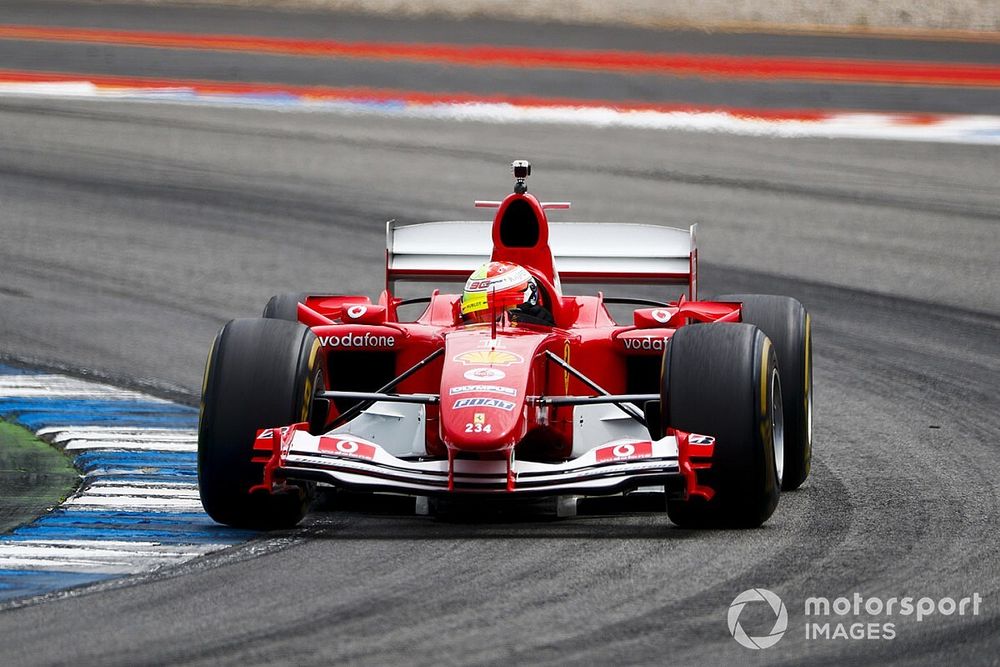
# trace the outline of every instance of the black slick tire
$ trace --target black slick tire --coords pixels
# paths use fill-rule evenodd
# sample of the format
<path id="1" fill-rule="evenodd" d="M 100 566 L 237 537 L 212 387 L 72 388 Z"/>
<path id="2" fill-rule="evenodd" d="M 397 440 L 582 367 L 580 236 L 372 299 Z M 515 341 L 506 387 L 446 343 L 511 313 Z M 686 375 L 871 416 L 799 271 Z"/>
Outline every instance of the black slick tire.
<path id="1" fill-rule="evenodd" d="M 742 301 L 742 321 L 757 326 L 772 340 L 777 357 L 781 379 L 784 414 L 784 466 L 782 490 L 789 491 L 799 488 L 810 474 L 812 451 L 812 402 L 813 398 L 812 377 L 811 320 L 806 310 L 798 300 L 784 296 L 735 294 L 716 297 L 718 301 Z"/>
<path id="2" fill-rule="evenodd" d="M 263 464 L 252 462 L 254 441 L 257 430 L 311 420 L 313 413 L 313 392 L 322 381 L 318 339 L 305 325 L 280 320 L 252 318 L 232 320 L 224 326 L 215 339 L 206 365 L 199 425 L 198 454 L 198 474 L 201 499 L 206 512 L 216 521 L 230 526 L 265 530 L 295 526 L 303 517 L 311 500 L 311 488 L 304 486 L 276 495 L 261 490 L 250 495 L 249 489 L 263 480 Z"/>
<path id="3" fill-rule="evenodd" d="M 305 303 L 306 298 L 312 294 L 305 292 L 291 292 L 274 295 L 270 298 L 263 311 L 262 317 L 268 319 L 279 319 L 294 322 L 298 322 L 297 308 L 299 303 Z"/>
<path id="4" fill-rule="evenodd" d="M 722 527 L 747 528 L 759 526 L 771 516 L 777 506 L 780 489 L 780 471 L 775 458 L 780 456 L 781 428 L 774 429 L 776 416 L 780 425 L 780 383 L 773 346 L 763 332 L 750 324 L 695 324 L 682 327 L 674 333 L 665 350 L 661 382 L 661 410 L 664 423 L 682 431 L 716 437 L 711 470 L 699 471 L 699 483 L 711 487 L 715 493 L 709 501 L 695 495 L 687 500 L 668 500 L 668 516 L 679 527 L 694 528 Z"/>

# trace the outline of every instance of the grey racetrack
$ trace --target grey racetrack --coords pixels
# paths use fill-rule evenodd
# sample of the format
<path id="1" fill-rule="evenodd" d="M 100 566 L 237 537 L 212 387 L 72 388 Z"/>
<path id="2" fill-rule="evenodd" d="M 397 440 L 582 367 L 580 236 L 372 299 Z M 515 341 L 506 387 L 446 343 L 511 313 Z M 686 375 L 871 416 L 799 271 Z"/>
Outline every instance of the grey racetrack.
<path id="1" fill-rule="evenodd" d="M 519 156 L 533 161 L 532 190 L 544 198 L 573 201 L 572 219 L 700 224 L 703 293 L 742 291 L 788 294 L 800 298 L 813 315 L 815 362 L 815 458 L 812 476 L 800 491 L 783 495 L 775 516 L 759 531 L 692 532 L 673 528 L 664 514 L 589 516 L 571 520 L 450 523 L 401 514 L 335 510 L 312 515 L 301 529 L 267 537 L 174 570 L 0 611 L 0 654 L 5 664 L 804 664 L 996 664 L 1000 650 L 1000 278 L 1000 155 L 995 147 L 848 140 L 790 139 L 549 125 L 503 126 L 372 116 L 172 105 L 4 98 L 0 100 L 0 351 L 4 356 L 144 384 L 186 401 L 197 401 L 204 359 L 216 329 L 230 317 L 256 315 L 273 292 L 313 288 L 377 295 L 383 275 L 384 221 L 478 218 L 473 199 L 501 197 L 509 187 L 507 162 Z M 983 597 L 980 615 L 826 620 L 896 622 L 896 639 L 806 640 L 802 603 L 809 596 L 870 596 Z M 752 586 L 776 591 L 789 607 L 789 632 L 774 648 L 752 652 L 735 643 L 725 625 L 729 603 Z"/>

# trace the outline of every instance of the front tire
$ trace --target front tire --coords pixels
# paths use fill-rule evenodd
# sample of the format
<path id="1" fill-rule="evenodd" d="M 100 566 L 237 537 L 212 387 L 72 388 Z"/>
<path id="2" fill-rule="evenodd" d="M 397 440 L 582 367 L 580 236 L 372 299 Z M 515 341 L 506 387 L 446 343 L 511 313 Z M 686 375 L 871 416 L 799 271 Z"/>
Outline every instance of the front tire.
<path id="1" fill-rule="evenodd" d="M 260 491 L 250 494 L 249 489 L 263 480 L 263 464 L 251 462 L 257 430 L 311 420 L 313 413 L 313 393 L 322 380 L 318 355 L 319 344 L 314 334 L 304 325 L 280 320 L 260 319 L 237 319 L 226 324 L 217 335 L 206 365 L 199 425 L 198 460 L 199 489 L 204 509 L 214 520 L 231 526 L 266 530 L 294 526 L 302 519 L 311 501 L 311 487 L 296 487 L 295 491 L 276 494 Z"/>
<path id="2" fill-rule="evenodd" d="M 812 360 L 810 316 L 800 302 L 791 297 L 764 295 L 736 295 L 716 296 L 717 301 L 742 301 L 742 321 L 757 326 L 770 338 L 774 346 L 781 375 L 784 412 L 785 451 L 782 490 L 794 490 L 801 486 L 810 473 L 812 449 Z"/>
<path id="3" fill-rule="evenodd" d="M 746 528 L 759 526 L 772 515 L 778 503 L 781 471 L 781 392 L 776 359 L 771 341 L 758 328 L 747 324 L 695 324 L 682 327 L 674 333 L 665 350 L 661 383 L 661 407 L 663 423 L 682 431 L 715 436 L 715 445 L 711 469 L 698 472 L 699 482 L 712 488 L 715 492 L 710 501 L 695 496 L 687 500 L 668 500 L 668 516 L 678 526 L 691 528 L 724 527 Z"/>

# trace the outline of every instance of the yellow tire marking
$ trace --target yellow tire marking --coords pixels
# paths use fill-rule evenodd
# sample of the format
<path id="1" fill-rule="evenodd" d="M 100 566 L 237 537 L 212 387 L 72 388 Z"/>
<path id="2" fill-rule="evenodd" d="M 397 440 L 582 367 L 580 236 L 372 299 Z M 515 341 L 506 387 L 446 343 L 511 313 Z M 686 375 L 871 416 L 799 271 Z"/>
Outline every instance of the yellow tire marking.
<path id="1" fill-rule="evenodd" d="M 767 384 L 769 377 L 767 372 L 768 366 L 769 353 L 771 345 L 770 339 L 765 337 L 764 345 L 762 351 L 761 384 L 760 388 L 761 392 L 761 412 L 762 416 L 767 414 Z"/>
<path id="2" fill-rule="evenodd" d="M 320 347 L 319 339 L 315 339 L 310 354 L 308 365 L 309 369 L 312 370 Z"/>
<path id="3" fill-rule="evenodd" d="M 761 404 L 760 427 L 762 442 L 766 445 L 768 444 L 771 427 L 771 423 L 768 417 L 768 394 L 767 390 L 770 377 L 768 372 L 769 364 L 769 356 L 771 345 L 770 339 L 765 336 L 764 345 L 762 349 L 760 391 Z"/>
<path id="4" fill-rule="evenodd" d="M 320 346 L 318 339 L 313 342 L 308 363 L 308 375 L 306 379 L 301 414 L 300 421 L 307 421 L 309 414 L 309 409 L 311 406 L 311 402 L 313 387 L 313 370 L 315 362 Z"/>
<path id="5" fill-rule="evenodd" d="M 200 404 L 199 409 L 199 429 L 201 424 L 205 410 L 205 394 L 207 390 L 208 378 L 213 356 L 213 354 L 218 336 L 218 334 L 210 347 L 209 353 L 207 358 L 203 375 L 203 379 Z"/>

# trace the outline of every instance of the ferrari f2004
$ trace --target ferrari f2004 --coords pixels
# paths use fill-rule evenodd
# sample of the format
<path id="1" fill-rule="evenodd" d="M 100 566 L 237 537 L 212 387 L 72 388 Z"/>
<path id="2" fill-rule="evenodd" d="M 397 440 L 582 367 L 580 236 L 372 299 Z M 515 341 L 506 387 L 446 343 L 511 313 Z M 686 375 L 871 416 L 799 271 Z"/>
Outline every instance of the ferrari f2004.
<path id="1" fill-rule="evenodd" d="M 549 211 L 570 208 L 567 202 L 542 202 L 527 192 L 528 162 L 514 162 L 515 191 L 499 201 L 477 201 L 476 207 L 496 209 L 492 222 L 457 221 L 387 226 L 386 285 L 374 303 L 368 296 L 325 293 L 278 294 L 269 301 L 261 318 L 230 320 L 212 344 L 204 379 L 198 451 L 200 493 L 205 510 L 219 523 L 262 529 L 292 526 L 303 518 L 319 485 L 356 492 L 401 494 L 456 504 L 485 498 L 569 498 L 658 493 L 672 522 L 684 527 L 759 526 L 773 514 L 781 491 L 799 487 L 810 473 L 812 381 L 809 315 L 796 299 L 764 295 L 732 295 L 699 300 L 696 230 L 645 224 L 548 221 Z M 572 286 L 586 284 L 651 285 L 677 289 L 677 298 L 647 299 L 573 293 Z M 394 294 L 402 282 L 464 283 L 463 288 L 406 300 Z M 618 322 L 608 307 L 625 305 L 630 316 Z M 420 314 L 402 318 L 408 308 Z"/>

